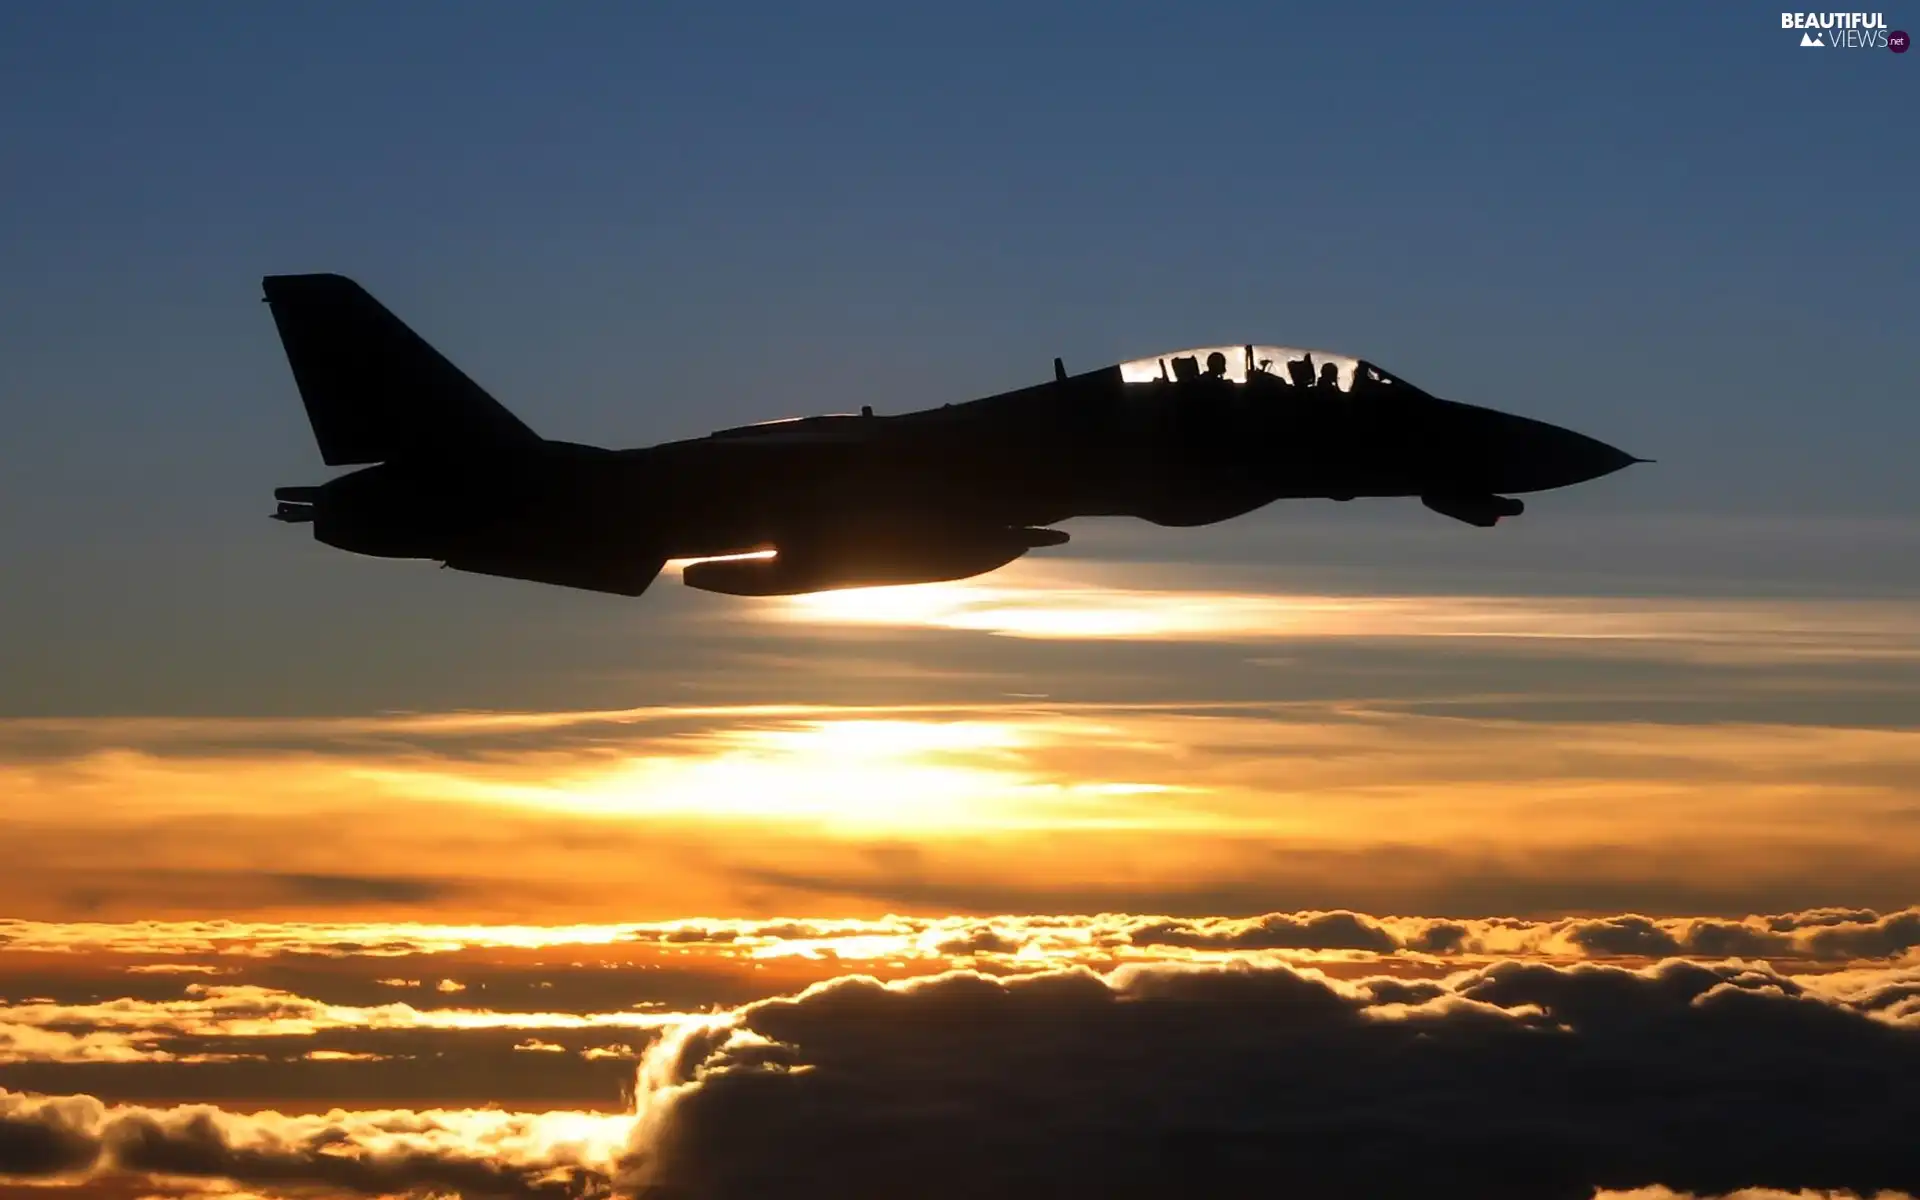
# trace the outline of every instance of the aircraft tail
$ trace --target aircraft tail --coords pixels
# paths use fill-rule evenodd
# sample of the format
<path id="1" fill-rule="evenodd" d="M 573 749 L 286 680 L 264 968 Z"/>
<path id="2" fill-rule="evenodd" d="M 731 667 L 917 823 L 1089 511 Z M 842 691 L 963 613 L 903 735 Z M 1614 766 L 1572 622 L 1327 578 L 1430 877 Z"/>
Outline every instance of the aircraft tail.
<path id="1" fill-rule="evenodd" d="M 264 291 L 324 462 L 331 466 L 513 454 L 540 444 L 541 438 L 352 280 L 333 274 L 265 276 Z"/>

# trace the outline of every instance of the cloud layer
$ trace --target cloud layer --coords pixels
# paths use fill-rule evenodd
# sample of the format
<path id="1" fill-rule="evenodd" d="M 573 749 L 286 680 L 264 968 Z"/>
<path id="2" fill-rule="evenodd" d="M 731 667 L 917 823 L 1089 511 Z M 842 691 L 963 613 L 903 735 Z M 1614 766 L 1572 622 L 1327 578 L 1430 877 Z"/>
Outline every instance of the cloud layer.
<path id="1" fill-rule="evenodd" d="M 1739 919 L 1655 917 L 1451 920 L 1331 911 L 1202 918 L 1138 915 L 687 921 L 596 927 L 8 926 L 1 948 L 0 1051 L 13 1092 L 0 1093 L 0 1187 L 6 1179 L 110 1184 L 155 1176 L 150 1191 L 242 1188 L 261 1195 L 432 1192 L 467 1196 L 812 1197 L 1267 1195 L 1278 1179 L 1296 1196 L 1540 1198 L 1717 1196 L 1740 1187 L 1917 1190 L 1920 1108 L 1920 957 L 1911 952 L 1920 913 L 1825 909 Z M 252 1115 L 172 1102 L 183 1095 L 278 1108 Z M 612 1110 L 636 1071 L 634 1110 Z M 465 1109 L 491 1100 L 521 1111 Z"/>
<path id="2" fill-rule="evenodd" d="M 984 632 L 1024 638 L 1249 643 L 1355 639 L 1401 642 L 1464 638 L 1557 654 L 1579 653 L 1723 663 L 1904 660 L 1920 657 L 1920 607 L 1907 600 L 1676 598 L 1565 596 L 1298 594 L 1267 586 L 1234 591 L 1165 587 L 1166 571 L 1123 562 L 1026 561 L 987 576 L 951 583 L 815 593 L 768 602 L 753 610 L 764 619 L 804 624 Z"/>
<path id="3" fill-rule="evenodd" d="M 641 1128 L 626 1180 L 644 1196 L 930 1198 L 1266 1194 L 1277 1185 L 1296 1198 L 1472 1195 L 1490 1200 L 1585 1200 L 1599 1188 L 1667 1187 L 1713 1195 L 1744 1187 L 1919 1188 L 1920 972 L 1888 972 L 1875 987 L 1843 993 L 1817 991 L 1764 968 L 1672 962 L 1637 971 L 1596 965 L 1500 964 L 1436 980 L 1335 981 L 1277 963 L 1126 966 L 1104 977 L 1082 969 L 1003 979 L 965 972 L 892 985 L 849 977 L 676 1034 L 649 1052 L 642 1068 Z"/>
<path id="4" fill-rule="evenodd" d="M 1127 913 L 857 918 L 690 918 L 676 921 L 554 926 L 445 925 L 410 922 L 49 922 L 0 919 L 0 954 L 126 957 L 130 975 L 177 978 L 189 997 L 240 996 L 195 977 L 231 975 L 279 958 L 366 960 L 381 987 L 459 995 L 467 985 L 433 972 L 472 955 L 484 962 L 524 952 L 567 949 L 595 956 L 644 948 L 724 947 L 746 956 L 827 955 L 839 959 L 1000 955 L 1044 960 L 1083 951 L 1133 949 L 1351 951 L 1437 955 L 1540 955 L 1575 958 L 1732 956 L 1832 962 L 1897 958 L 1920 947 L 1920 905 L 1888 912 L 1833 907 L 1737 917 L 1621 915 L 1532 919 L 1510 916 L 1469 919 L 1373 915 L 1345 910 L 1274 912 L 1253 916 L 1176 917 Z M 389 960 L 425 959 L 424 965 Z"/>
<path id="5" fill-rule="evenodd" d="M 92 1004 L 26 1003 L 0 1006 L 0 1062 L 170 1062 L 193 1057 L 169 1048 L 171 1042 L 300 1038 L 340 1031 L 399 1033 L 439 1031 L 472 1032 L 543 1030 L 639 1032 L 661 1028 L 678 1019 L 671 1013 L 625 1011 L 583 1013 L 502 1011 L 473 1008 L 419 1008 L 407 1003 L 358 1006 L 328 1004 L 279 990 L 249 985 L 187 985 L 181 998 L 155 1001 L 126 998 Z"/>
<path id="6" fill-rule="evenodd" d="M 1623 703 L 1608 713 L 1488 713 L 1495 699 L 1452 696 L 1420 704 L 1376 701 L 1167 704 L 1012 703 L 913 709 L 669 709 L 577 714 L 463 714 L 301 721 L 0 721 L 0 837 L 15 854 L 0 878 L 0 912 L 41 918 L 394 917 L 564 921 L 722 915 L 1154 911 L 1191 915 L 1317 906 L 1478 916 L 1569 911 L 1754 912 L 1829 904 L 1902 906 L 1920 864 L 1920 830 L 1911 819 L 1920 730 L 1887 724 L 1813 725 L 1694 717 L 1662 723 Z M 612 893 L 590 879 L 645 877 L 645 890 Z"/>
<path id="7" fill-rule="evenodd" d="M 244 1116 L 204 1107 L 161 1109 L 108 1106 L 88 1096 L 50 1098 L 0 1091 L 0 1177 L 55 1182 L 80 1182 L 115 1173 L 223 1181 L 279 1192 L 306 1190 L 369 1195 L 420 1192 L 479 1197 L 565 1200 L 605 1193 L 604 1158 L 628 1122 L 582 1114 L 515 1114 L 495 1112 L 337 1112 L 312 1118 L 266 1113 Z"/>
<path id="8" fill-rule="evenodd" d="M 1277 913 L 1249 919 L 1162 920 L 1134 924 L 1126 933 L 1131 945 L 1167 945 L 1216 950 L 1299 949 L 1448 954 L 1539 954 L 1583 958 L 1740 957 L 1830 962 L 1898 957 L 1920 945 L 1920 907 L 1883 915 L 1870 910 L 1826 909 L 1744 918 L 1656 918 L 1633 914 L 1611 917 L 1529 921 L 1510 918 L 1447 920 L 1424 918 L 1375 918 L 1349 912 Z"/>

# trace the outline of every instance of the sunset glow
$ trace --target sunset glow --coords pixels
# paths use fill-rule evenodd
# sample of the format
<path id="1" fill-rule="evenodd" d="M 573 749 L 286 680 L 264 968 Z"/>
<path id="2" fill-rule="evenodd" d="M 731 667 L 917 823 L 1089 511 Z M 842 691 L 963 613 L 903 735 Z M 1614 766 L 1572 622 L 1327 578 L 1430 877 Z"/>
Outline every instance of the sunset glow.
<path id="1" fill-rule="evenodd" d="M 1913 60 L 1899 14 L 1602 7 L 1081 6 L 174 5 L 109 2 L 0 8 L 0 1200 L 1920 1200 L 1920 496 Z"/>
<path id="2" fill-rule="evenodd" d="M 1908 602 L 1463 596 L 1343 596 L 1224 592 L 1127 586 L 1148 571 L 1129 565 L 1017 565 L 990 576 L 952 583 L 821 592 L 773 601 L 765 611 L 771 620 L 800 624 L 965 630 L 1025 638 L 1274 641 L 1309 639 L 1481 639 L 1491 644 L 1548 641 L 1564 652 L 1581 652 L 1581 643 L 1603 643 L 1610 653 L 1725 661 L 1823 660 L 1911 660 L 1920 658 L 1920 605 Z"/>
<path id="3" fill-rule="evenodd" d="M 1044 908 L 1047 896 L 1093 887 L 1167 888 L 1194 872 L 1254 885 L 1262 858 L 1288 862 L 1294 878 L 1345 879 L 1346 902 L 1413 906 L 1475 878 L 1524 891 L 1567 869 L 1622 884 L 1691 857 L 1690 877 L 1710 892 L 1747 879 L 1755 904 L 1775 883 L 1848 853 L 1868 873 L 1920 855 L 1920 838 L 1902 817 L 1920 769 L 1920 733 L 1902 728 L 1472 718 L 1359 703 L 1202 708 L 1009 704 L 940 712 L 732 711 L 549 715 L 493 746 L 494 725 L 406 716 L 343 736 L 330 724 L 273 723 L 275 748 L 231 720 L 140 729 L 141 751 L 112 748 L 127 732 L 115 721 L 66 728 L 70 750 L 36 765 L 3 767 L 19 844 L 34 850 L 12 880 L 14 912 L 54 916 L 36 882 L 38 870 L 107 871 L 134 889 L 156 846 L 213 888 L 251 886 L 237 871 L 258 839 L 272 839 L 287 880 L 338 873 L 408 878 L 429 856 L 438 877 L 495 879 L 549 898 L 527 912 L 543 920 L 635 916 L 631 898 L 577 887 L 564 863 L 584 852 L 605 855 L 608 871 L 647 879 L 646 915 L 719 911 L 742 870 L 774 887 L 769 901 L 789 910 L 808 888 L 842 902 L 908 863 L 927 885 L 953 897 L 1010 888 Z M 140 833 L 123 839 L 105 822 L 126 820 L 128 796 L 140 797 Z M 1636 850 L 1609 849 L 1625 828 L 1635 830 Z M 1056 838 L 1074 836 L 1073 854 L 1062 856 Z M 1431 847 L 1411 860 L 1397 846 Z"/>

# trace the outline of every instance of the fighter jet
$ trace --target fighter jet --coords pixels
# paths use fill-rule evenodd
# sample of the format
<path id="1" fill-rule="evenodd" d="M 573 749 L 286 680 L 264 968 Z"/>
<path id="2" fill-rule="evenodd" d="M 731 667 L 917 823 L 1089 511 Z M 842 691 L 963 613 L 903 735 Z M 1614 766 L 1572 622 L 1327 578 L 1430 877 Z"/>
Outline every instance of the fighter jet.
<path id="1" fill-rule="evenodd" d="M 1052 378 L 1030 387 L 922 411 L 823 415 L 770 421 L 644 448 L 608 449 L 541 437 L 351 280 L 334 273 L 266 276 L 263 289 L 325 465 L 361 468 L 318 485 L 276 489 L 278 521 L 311 524 L 318 542 L 362 555 L 434 561 L 456 570 L 631 597 L 643 594 L 670 560 L 687 560 L 683 583 L 710 592 L 754 596 L 956 580 L 993 571 L 1036 549 L 1069 541 L 1059 524 L 1078 517 L 1129 516 L 1170 528 L 1227 521 L 1282 499 L 1416 497 L 1435 512 L 1483 528 L 1524 511 L 1514 495 L 1570 486 L 1646 461 L 1567 428 L 1436 397 L 1367 361 L 1338 354 L 1247 343 L 1183 350 L 1071 375 L 1056 358 Z"/>

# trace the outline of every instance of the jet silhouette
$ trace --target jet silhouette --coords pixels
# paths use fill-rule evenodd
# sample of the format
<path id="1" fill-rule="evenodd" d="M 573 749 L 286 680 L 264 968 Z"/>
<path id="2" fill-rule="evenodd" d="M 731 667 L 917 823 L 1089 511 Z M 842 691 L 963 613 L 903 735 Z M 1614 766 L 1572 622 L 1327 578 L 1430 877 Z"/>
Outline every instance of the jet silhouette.
<path id="1" fill-rule="evenodd" d="M 325 464 L 363 468 L 317 486 L 277 488 L 277 520 L 312 524 L 318 541 L 360 555 L 437 561 L 456 570 L 639 597 L 670 559 L 690 559 L 683 582 L 704 591 L 759 596 L 960 579 L 994 570 L 1035 549 L 1069 541 L 1055 525 L 1076 517 L 1126 515 L 1173 528 L 1214 524 L 1288 498 L 1418 497 L 1432 510 L 1480 527 L 1524 511 L 1510 495 L 1575 485 L 1644 461 L 1567 428 L 1435 397 L 1363 360 L 1327 353 L 1248 344 L 1188 350 L 1070 376 L 1057 358 L 1052 381 L 980 399 L 902 415 L 828 415 L 772 421 L 645 448 L 615 450 L 541 438 L 350 279 L 331 274 L 266 276 L 264 291 Z"/>

